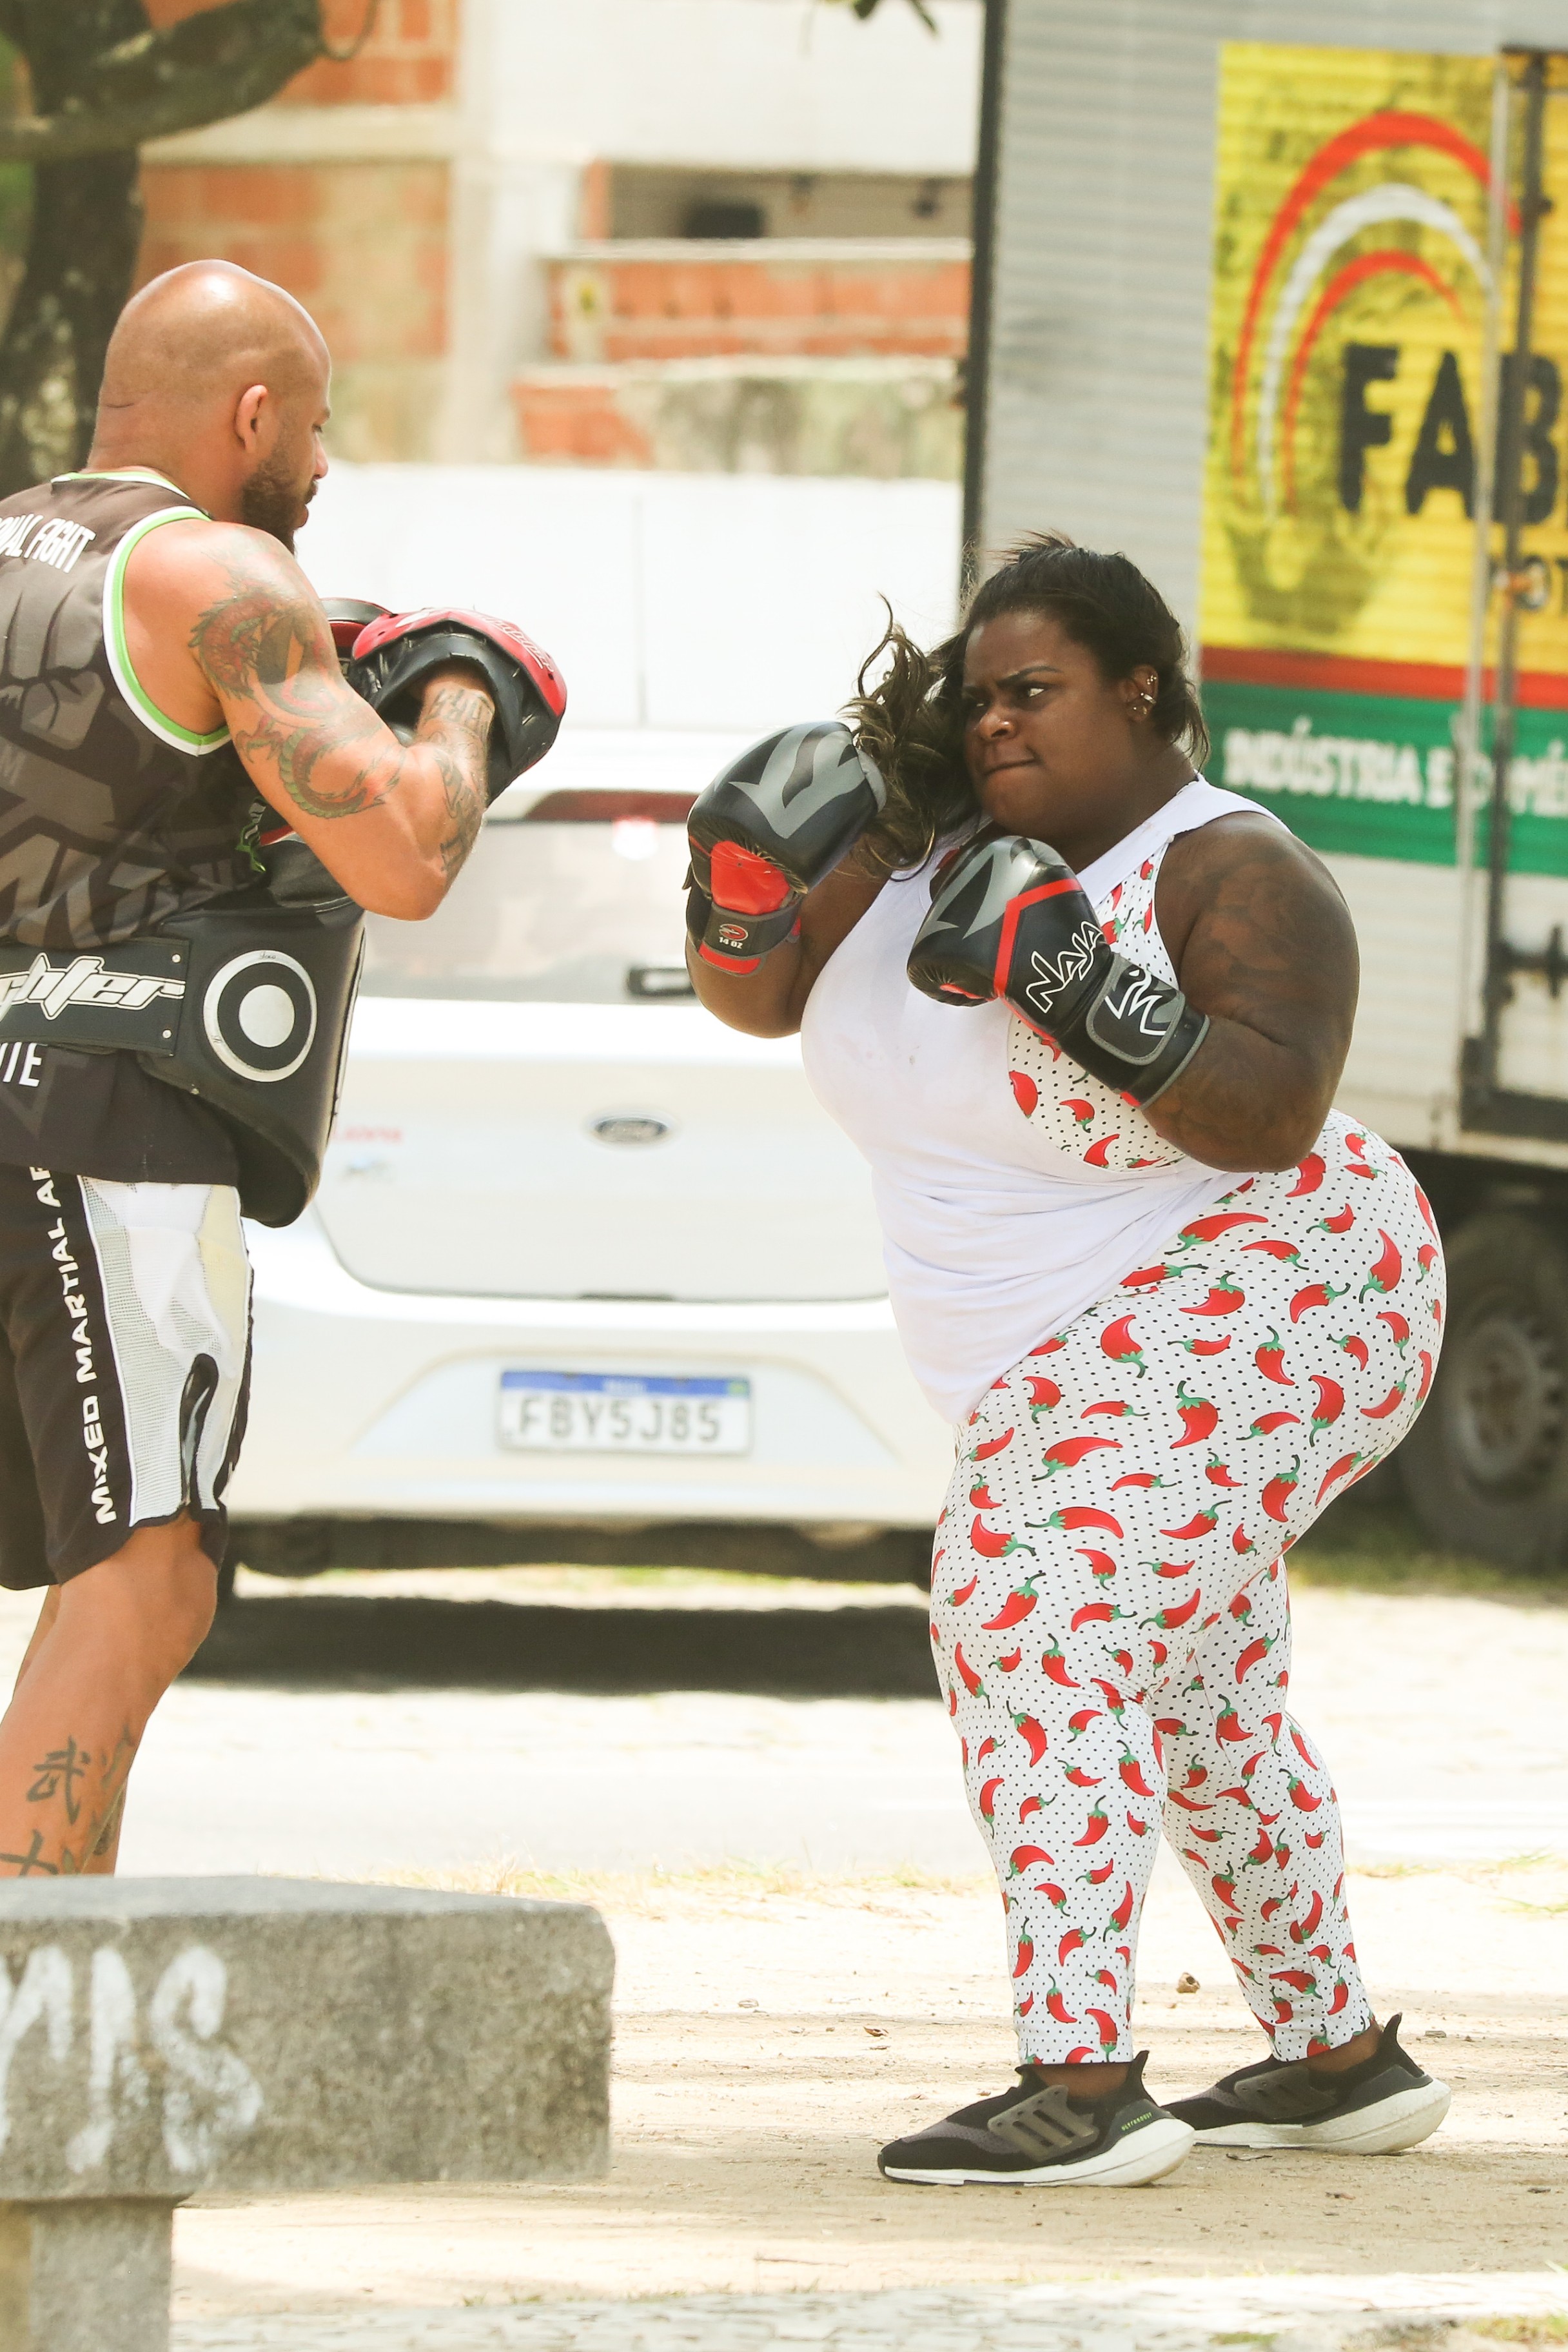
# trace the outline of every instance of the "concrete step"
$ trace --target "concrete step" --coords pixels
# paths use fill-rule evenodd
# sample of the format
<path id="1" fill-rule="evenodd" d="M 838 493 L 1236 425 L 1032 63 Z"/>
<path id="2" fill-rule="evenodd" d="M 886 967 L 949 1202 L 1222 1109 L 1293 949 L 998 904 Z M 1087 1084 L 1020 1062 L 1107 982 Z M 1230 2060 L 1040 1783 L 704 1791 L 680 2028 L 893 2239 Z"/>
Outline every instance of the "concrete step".
<path id="1" fill-rule="evenodd" d="M 173 2207 L 199 2188 L 258 2193 L 401 2182 L 595 2179 L 608 2162 L 607 2077 L 612 1951 L 602 1920 L 588 1907 L 410 1889 L 265 1879 L 126 1880 L 0 1882 L 0 2345 L 13 2352 L 165 2352 Z"/>

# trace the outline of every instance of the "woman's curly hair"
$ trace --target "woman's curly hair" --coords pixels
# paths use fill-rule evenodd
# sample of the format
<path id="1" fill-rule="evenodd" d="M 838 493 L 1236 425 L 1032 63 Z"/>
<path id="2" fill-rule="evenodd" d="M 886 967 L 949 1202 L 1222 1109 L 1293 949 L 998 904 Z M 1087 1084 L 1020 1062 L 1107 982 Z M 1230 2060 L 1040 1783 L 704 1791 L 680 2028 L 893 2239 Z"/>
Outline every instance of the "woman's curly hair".
<path id="1" fill-rule="evenodd" d="M 976 589 L 957 632 L 928 652 L 918 647 L 893 619 L 863 666 L 847 714 L 860 743 L 879 766 L 888 786 L 887 806 L 863 841 L 871 854 L 891 869 L 922 865 L 938 841 L 961 829 L 980 812 L 963 757 L 963 668 L 966 642 L 975 627 L 1006 612 L 1034 612 L 1056 618 L 1068 637 L 1092 655 L 1108 683 L 1144 667 L 1155 670 L 1158 684 L 1149 723 L 1166 741 L 1183 745 L 1200 766 L 1210 747 L 1199 700 L 1186 672 L 1186 642 L 1176 618 L 1151 582 L 1124 555 L 1080 548 L 1059 531 L 1032 535 L 1009 551 L 1001 566 Z"/>

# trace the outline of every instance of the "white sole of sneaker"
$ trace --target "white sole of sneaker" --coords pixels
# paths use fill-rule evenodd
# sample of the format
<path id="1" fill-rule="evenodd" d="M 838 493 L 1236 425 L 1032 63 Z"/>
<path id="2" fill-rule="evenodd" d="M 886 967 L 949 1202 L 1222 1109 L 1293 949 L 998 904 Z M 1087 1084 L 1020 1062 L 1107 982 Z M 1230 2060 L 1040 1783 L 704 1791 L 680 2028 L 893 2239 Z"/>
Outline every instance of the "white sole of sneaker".
<path id="1" fill-rule="evenodd" d="M 1447 2084 L 1436 2080 L 1383 2100 L 1367 2109 L 1316 2124 L 1279 2126 L 1248 2122 L 1201 2131 L 1195 2135 L 1198 2146 L 1262 2149 L 1289 2149 L 1342 2155 L 1372 2155 L 1401 2152 L 1420 2143 L 1438 2128 L 1448 2112 L 1452 2095 Z"/>
<path id="2" fill-rule="evenodd" d="M 968 2185 L 1067 2187 L 1077 2186 L 1125 2187 L 1146 2185 L 1165 2177 L 1185 2158 L 1195 2138 L 1190 2127 L 1171 2117 L 1162 2116 L 1113 2147 L 1073 2164 L 1058 2164 L 1003 2174 L 979 2169 L 961 2171 L 889 2167 L 884 2178 L 919 2185 L 960 2187 Z"/>

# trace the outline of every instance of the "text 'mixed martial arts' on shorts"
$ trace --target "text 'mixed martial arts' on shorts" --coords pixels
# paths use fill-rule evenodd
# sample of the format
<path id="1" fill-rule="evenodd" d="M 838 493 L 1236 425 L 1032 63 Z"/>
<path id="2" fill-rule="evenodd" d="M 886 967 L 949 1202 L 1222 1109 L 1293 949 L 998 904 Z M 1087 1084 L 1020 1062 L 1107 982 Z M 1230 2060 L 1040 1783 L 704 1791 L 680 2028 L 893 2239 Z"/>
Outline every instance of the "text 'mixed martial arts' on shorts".
<path id="1" fill-rule="evenodd" d="M 7 1500 L 0 1528 L 0 1585 L 19 1589 L 66 1580 L 117 1553 L 136 1527 L 166 1523 L 187 1512 L 201 1523 L 204 1549 L 220 1561 L 224 1544 L 223 1496 L 243 1432 L 249 1348 L 249 1285 L 237 1193 L 219 1185 L 112 1182 L 37 1168 L 0 1167 L 0 1473 Z"/>

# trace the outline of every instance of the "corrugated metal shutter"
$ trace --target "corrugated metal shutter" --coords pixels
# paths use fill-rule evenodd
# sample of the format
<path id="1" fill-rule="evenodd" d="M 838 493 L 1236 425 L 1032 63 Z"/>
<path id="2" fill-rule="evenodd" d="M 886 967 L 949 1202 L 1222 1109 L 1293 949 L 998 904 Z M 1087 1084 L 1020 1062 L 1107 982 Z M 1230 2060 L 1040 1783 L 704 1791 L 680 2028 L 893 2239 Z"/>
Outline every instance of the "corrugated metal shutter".
<path id="1" fill-rule="evenodd" d="M 1197 607 L 1217 47 L 1228 39 L 1487 55 L 1504 44 L 1551 46 L 1568 39 L 1563 0 L 990 0 L 1005 10 L 981 508 L 982 545 L 994 550 L 1026 530 L 1058 524 L 1087 544 L 1122 549 L 1154 579 L 1191 626 Z"/>

